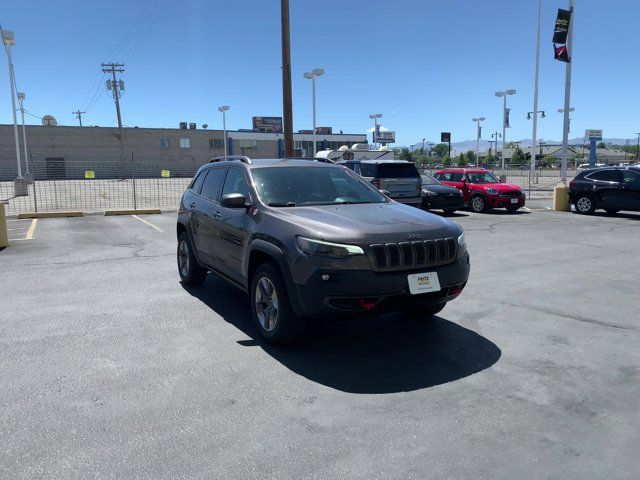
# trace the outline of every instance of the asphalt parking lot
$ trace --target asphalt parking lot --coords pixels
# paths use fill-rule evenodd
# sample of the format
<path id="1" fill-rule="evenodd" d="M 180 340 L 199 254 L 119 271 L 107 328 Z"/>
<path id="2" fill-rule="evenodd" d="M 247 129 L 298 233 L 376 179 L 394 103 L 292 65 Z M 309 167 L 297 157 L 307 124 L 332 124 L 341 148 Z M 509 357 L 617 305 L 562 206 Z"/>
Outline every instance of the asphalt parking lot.
<path id="1" fill-rule="evenodd" d="M 473 266 L 467 289 L 431 323 L 418 324 L 397 314 L 342 322 L 329 318 L 315 327 L 310 340 L 282 349 L 261 343 L 250 321 L 246 296 L 210 274 L 202 288 L 182 288 L 175 265 L 175 215 L 39 219 L 16 225 L 13 246 L 0 252 L 0 479 L 172 478 L 553 479 L 636 479 L 640 470 L 640 254 L 640 215 L 584 216 L 547 210 L 545 201 L 516 215 L 459 213 L 454 219 L 465 228 Z"/>

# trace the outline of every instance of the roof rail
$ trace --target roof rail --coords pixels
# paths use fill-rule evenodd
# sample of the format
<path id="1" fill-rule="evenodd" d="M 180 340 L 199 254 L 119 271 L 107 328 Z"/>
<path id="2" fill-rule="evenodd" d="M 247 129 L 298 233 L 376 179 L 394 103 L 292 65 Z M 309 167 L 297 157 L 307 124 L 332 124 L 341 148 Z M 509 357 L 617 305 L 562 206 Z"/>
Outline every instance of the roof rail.
<path id="1" fill-rule="evenodd" d="M 248 164 L 252 164 L 251 158 L 247 156 L 235 155 L 230 155 L 226 156 L 220 156 L 212 158 L 209 162 L 210 163 L 214 163 L 224 161 L 240 161 L 243 163 Z"/>
<path id="2" fill-rule="evenodd" d="M 328 158 L 324 157 L 312 157 L 314 158 L 310 158 L 310 160 L 322 163 L 326 163 L 335 164 L 336 162 Z"/>

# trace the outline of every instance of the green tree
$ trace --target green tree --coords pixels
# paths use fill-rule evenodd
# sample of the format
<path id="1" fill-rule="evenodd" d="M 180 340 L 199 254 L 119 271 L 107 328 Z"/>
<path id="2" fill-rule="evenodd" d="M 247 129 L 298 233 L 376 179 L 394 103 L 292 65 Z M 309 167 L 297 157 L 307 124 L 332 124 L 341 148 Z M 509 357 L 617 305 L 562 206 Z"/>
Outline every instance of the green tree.
<path id="1" fill-rule="evenodd" d="M 442 143 L 435 145 L 432 149 L 432 154 L 442 159 L 446 156 L 448 155 L 449 149 L 448 144 Z"/>
<path id="2" fill-rule="evenodd" d="M 457 166 L 462 167 L 466 166 L 466 159 L 464 153 L 460 153 L 456 158 L 456 162 Z"/>
<path id="3" fill-rule="evenodd" d="M 405 147 L 404 149 L 403 147 L 400 153 L 400 159 L 404 160 L 413 161 L 413 157 L 412 153 L 409 149 Z"/>
<path id="4" fill-rule="evenodd" d="M 468 150 L 466 153 L 466 159 L 467 163 L 476 164 L 477 162 L 477 160 L 476 155 L 474 150 Z"/>
<path id="5" fill-rule="evenodd" d="M 605 149 L 606 148 L 606 144 L 604 142 L 600 142 L 597 144 L 597 148 L 601 149 Z"/>
<path id="6" fill-rule="evenodd" d="M 525 163 L 526 159 L 526 158 L 522 150 L 518 147 L 516 147 L 512 154 L 510 162 L 513 165 L 521 165 Z"/>
<path id="7" fill-rule="evenodd" d="M 452 161 L 450 157 L 447 154 L 443 160 L 443 162 L 442 162 L 445 167 L 448 167 L 452 165 Z"/>

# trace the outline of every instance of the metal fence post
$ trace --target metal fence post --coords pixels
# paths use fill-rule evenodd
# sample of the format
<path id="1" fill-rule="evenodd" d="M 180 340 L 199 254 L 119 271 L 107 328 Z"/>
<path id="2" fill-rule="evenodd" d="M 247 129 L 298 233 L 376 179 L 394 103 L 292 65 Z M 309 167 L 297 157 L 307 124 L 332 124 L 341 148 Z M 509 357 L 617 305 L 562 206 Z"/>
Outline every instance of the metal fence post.
<path id="1" fill-rule="evenodd" d="M 28 153 L 30 158 L 30 162 L 32 166 L 32 181 L 34 200 L 34 211 L 38 213 L 37 198 L 36 187 L 36 183 L 35 166 L 33 162 L 33 158 L 31 150 L 30 149 Z"/>
<path id="2" fill-rule="evenodd" d="M 134 158 L 134 154 L 135 153 L 131 152 L 132 173 L 133 191 L 133 202 L 134 210 L 137 210 L 136 191 L 135 170 Z"/>

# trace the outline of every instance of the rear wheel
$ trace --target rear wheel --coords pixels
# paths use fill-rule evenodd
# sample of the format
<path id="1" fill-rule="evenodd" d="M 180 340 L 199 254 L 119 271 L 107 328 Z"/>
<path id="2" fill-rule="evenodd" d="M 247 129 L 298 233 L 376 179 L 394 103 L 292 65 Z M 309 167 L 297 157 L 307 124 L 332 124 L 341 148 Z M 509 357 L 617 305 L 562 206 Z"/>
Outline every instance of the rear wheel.
<path id="1" fill-rule="evenodd" d="M 262 263 L 255 272 L 251 285 L 251 310 L 253 319 L 262 337 L 269 343 L 288 343 L 299 338 L 305 330 L 303 320 L 296 317 L 291 307 L 283 278 L 277 266 L 271 263 Z"/>
<path id="2" fill-rule="evenodd" d="M 446 216 L 450 216 L 454 214 L 456 210 L 457 209 L 444 209 L 444 211 L 443 211 Z"/>
<path id="3" fill-rule="evenodd" d="M 193 248 L 188 235 L 187 232 L 182 232 L 179 236 L 178 240 L 177 255 L 178 270 L 183 284 L 197 286 L 202 284 L 206 277 L 207 271 L 198 265 L 197 261 L 193 252 Z"/>
<path id="4" fill-rule="evenodd" d="M 596 206 L 595 201 L 591 195 L 587 194 L 582 194 L 577 197 L 575 203 L 575 207 L 577 212 L 581 214 L 592 214 L 596 211 Z"/>
<path id="5" fill-rule="evenodd" d="M 480 195 L 475 195 L 477 196 L 472 197 L 470 203 L 471 208 L 473 212 L 479 213 L 483 212 L 487 210 L 487 205 L 486 201 L 484 197 Z"/>
<path id="6" fill-rule="evenodd" d="M 421 307 L 408 310 L 405 311 L 406 316 L 410 319 L 416 321 L 427 321 L 444 309 L 446 302 L 441 304 L 425 307 Z"/>

